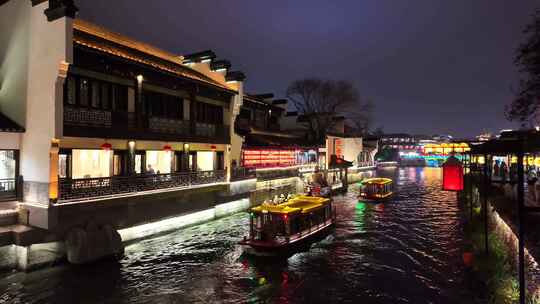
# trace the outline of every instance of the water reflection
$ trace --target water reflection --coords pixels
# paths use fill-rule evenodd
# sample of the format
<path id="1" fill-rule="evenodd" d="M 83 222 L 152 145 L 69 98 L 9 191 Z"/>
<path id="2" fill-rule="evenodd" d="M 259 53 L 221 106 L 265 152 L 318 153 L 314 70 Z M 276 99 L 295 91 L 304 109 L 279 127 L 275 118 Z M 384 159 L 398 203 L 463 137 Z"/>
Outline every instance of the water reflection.
<path id="1" fill-rule="evenodd" d="M 463 274 L 459 254 L 461 240 L 458 208 L 454 193 L 441 192 L 440 169 L 406 168 L 380 171 L 379 175 L 396 179 L 396 191 L 394 197 L 383 204 L 359 202 L 354 185 L 346 195 L 335 197 L 339 221 L 334 232 L 322 241 L 313 245 L 309 251 L 298 253 L 287 259 L 268 260 L 246 257 L 236 243 L 247 231 L 247 214 L 240 214 L 134 244 L 126 249 L 127 257 L 118 263 L 104 262 L 84 267 L 65 266 L 29 273 L 8 275 L 0 281 L 0 302 L 31 303 L 257 303 L 466 303 L 469 296 L 467 288 L 461 279 Z"/>

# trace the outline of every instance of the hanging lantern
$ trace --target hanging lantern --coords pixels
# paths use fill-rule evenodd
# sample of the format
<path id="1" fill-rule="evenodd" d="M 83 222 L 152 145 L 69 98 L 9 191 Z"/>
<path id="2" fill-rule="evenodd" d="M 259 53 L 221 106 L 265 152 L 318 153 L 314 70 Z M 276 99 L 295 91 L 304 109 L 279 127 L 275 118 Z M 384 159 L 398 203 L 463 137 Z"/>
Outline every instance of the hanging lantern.
<path id="1" fill-rule="evenodd" d="M 163 146 L 163 151 L 168 152 L 172 151 L 172 147 L 169 145 L 167 144 Z"/>
<path id="2" fill-rule="evenodd" d="M 112 149 L 112 145 L 109 143 L 106 142 L 104 143 L 100 146 L 102 150 L 106 150 L 107 151 Z"/>
<path id="3" fill-rule="evenodd" d="M 464 186 L 463 177 L 463 166 L 461 162 L 454 156 L 450 156 L 442 166 L 443 168 L 443 191 L 459 191 L 463 190 L 463 184 Z"/>
<path id="4" fill-rule="evenodd" d="M 212 151 L 215 151 L 217 148 L 217 146 L 213 145 L 210 146 L 210 147 Z"/>

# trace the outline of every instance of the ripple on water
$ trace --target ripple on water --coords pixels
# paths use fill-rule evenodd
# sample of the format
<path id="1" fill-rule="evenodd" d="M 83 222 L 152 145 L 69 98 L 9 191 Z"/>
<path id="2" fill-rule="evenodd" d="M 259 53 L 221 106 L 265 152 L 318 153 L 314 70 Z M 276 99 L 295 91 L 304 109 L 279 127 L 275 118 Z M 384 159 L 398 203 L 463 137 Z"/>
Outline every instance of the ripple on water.
<path id="1" fill-rule="evenodd" d="M 439 169 L 422 169 L 407 168 L 393 171 L 387 169 L 380 174 L 396 179 L 396 195 L 386 204 L 359 203 L 354 185 L 346 195 L 334 197 L 339 221 L 333 234 L 313 246 L 309 251 L 296 254 L 288 259 L 269 261 L 245 257 L 236 242 L 248 231 L 246 215 L 242 213 L 201 225 L 181 230 L 131 245 L 126 248 L 126 257 L 118 263 L 98 263 L 88 267 L 63 266 L 25 274 L 10 274 L 0 281 L 0 302 L 29 303 L 250 303 L 466 303 L 468 296 L 461 278 L 463 274 L 459 264 L 461 243 L 459 212 L 455 194 L 441 191 Z"/>

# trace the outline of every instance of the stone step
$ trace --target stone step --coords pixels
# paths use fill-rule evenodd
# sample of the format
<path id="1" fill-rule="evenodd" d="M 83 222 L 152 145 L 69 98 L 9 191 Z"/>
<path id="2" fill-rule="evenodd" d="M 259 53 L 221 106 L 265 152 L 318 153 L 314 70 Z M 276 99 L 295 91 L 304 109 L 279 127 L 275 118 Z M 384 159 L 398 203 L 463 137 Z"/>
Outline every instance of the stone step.
<path id="1" fill-rule="evenodd" d="M 13 225 L 17 224 L 18 220 L 18 211 L 14 209 L 9 209 L 7 210 L 0 210 L 0 227 L 5 226 Z"/>
<path id="2" fill-rule="evenodd" d="M 13 244 L 19 245 L 26 246 L 30 245 L 35 234 L 40 232 L 39 231 L 29 226 L 16 224 L 15 225 L 1 226 L 0 229 L 0 247 Z"/>

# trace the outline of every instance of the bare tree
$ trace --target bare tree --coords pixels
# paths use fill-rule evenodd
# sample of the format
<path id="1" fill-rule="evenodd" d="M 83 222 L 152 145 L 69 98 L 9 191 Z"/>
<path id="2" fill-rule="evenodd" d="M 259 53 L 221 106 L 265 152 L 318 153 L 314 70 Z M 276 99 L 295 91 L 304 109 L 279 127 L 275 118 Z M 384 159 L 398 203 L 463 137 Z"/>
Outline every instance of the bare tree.
<path id="1" fill-rule="evenodd" d="M 368 135 L 370 128 L 372 120 L 372 116 L 371 115 L 374 107 L 370 100 L 366 102 L 357 102 L 357 104 L 349 109 L 345 115 L 344 115 L 351 124 L 355 128 L 358 135 L 364 136 Z"/>
<path id="2" fill-rule="evenodd" d="M 519 86 L 519 90 L 516 97 L 510 105 L 506 107 L 506 115 L 509 120 L 519 121 L 524 126 L 531 123 L 536 124 L 540 122 L 540 117 L 539 113 L 540 105 L 540 9 L 534 13 L 532 22 L 525 28 L 523 32 L 526 36 L 526 41 L 520 45 L 517 51 L 515 63 L 519 68 L 522 75 Z"/>
<path id="3" fill-rule="evenodd" d="M 345 81 L 323 80 L 315 78 L 309 78 L 293 81 L 289 86 L 287 90 L 287 97 L 292 102 L 299 114 L 303 116 L 308 127 L 309 136 L 314 140 L 323 140 L 326 134 L 334 125 L 336 117 L 341 116 L 354 120 L 356 126 L 360 126 L 360 130 L 366 128 L 371 107 L 368 103 L 361 103 L 358 92 L 354 86 L 349 82 Z"/>

